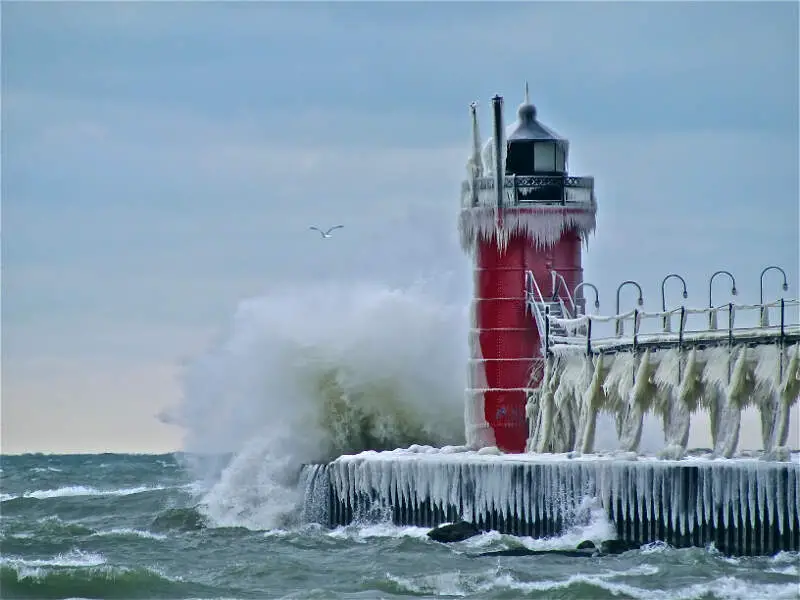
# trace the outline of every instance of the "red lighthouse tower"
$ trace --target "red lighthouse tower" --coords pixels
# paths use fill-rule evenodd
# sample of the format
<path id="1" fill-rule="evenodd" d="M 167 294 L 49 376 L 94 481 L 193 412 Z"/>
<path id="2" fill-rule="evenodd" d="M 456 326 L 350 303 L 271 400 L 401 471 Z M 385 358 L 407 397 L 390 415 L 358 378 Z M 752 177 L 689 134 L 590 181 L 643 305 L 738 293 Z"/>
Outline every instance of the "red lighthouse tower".
<path id="1" fill-rule="evenodd" d="M 476 105 L 472 103 L 473 151 L 467 165 L 469 176 L 462 186 L 462 203 L 459 221 L 462 248 L 472 256 L 474 265 L 474 294 L 470 335 L 470 358 L 465 415 L 467 443 L 473 447 L 496 446 L 505 452 L 524 452 L 528 434 L 525 410 L 528 392 L 538 386 L 542 374 L 543 340 L 526 298 L 526 272 L 532 272 L 539 301 L 533 310 L 566 307 L 567 312 L 582 310 L 582 299 L 556 303 L 557 298 L 568 299 L 582 279 L 581 244 L 594 229 L 596 210 L 593 177 L 570 177 L 567 170 L 569 143 L 537 121 L 537 110 L 529 101 L 526 84 L 525 102 L 518 109 L 517 120 L 504 132 L 502 96 L 493 97 L 493 138 L 488 139 L 481 157 Z"/>

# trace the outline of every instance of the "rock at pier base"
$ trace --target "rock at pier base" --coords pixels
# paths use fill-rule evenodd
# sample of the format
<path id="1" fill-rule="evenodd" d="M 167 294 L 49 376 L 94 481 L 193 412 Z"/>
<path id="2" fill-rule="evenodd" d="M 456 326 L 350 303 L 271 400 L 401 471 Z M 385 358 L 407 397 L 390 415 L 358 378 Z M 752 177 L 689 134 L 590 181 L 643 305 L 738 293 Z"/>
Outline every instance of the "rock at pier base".
<path id="1" fill-rule="evenodd" d="M 460 521 L 455 523 L 443 525 L 435 528 L 428 532 L 428 537 L 435 541 L 445 543 L 460 542 L 480 534 L 480 530 L 472 523 L 464 521 Z"/>

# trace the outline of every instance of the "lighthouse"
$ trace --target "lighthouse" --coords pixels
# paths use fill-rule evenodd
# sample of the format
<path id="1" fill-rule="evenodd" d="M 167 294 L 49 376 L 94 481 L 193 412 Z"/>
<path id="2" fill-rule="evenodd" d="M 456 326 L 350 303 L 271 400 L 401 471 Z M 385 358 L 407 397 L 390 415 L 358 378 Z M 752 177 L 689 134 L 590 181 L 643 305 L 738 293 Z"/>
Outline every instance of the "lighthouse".
<path id="1" fill-rule="evenodd" d="M 542 124 L 525 87 L 525 98 L 517 111 L 517 120 L 506 129 L 503 123 L 503 97 L 492 98 L 493 132 L 482 151 L 476 103 L 470 105 L 472 124 L 472 152 L 467 162 L 468 176 L 462 186 L 459 228 L 462 247 L 473 261 L 474 286 L 469 337 L 470 352 L 465 407 L 465 431 L 468 445 L 476 448 L 495 446 L 508 453 L 524 452 L 528 435 L 525 407 L 528 394 L 539 385 L 543 371 L 546 335 L 537 325 L 534 313 L 556 317 L 573 317 L 585 310 L 579 285 L 582 281 L 581 249 L 597 223 L 593 178 L 568 175 L 569 142 Z"/>

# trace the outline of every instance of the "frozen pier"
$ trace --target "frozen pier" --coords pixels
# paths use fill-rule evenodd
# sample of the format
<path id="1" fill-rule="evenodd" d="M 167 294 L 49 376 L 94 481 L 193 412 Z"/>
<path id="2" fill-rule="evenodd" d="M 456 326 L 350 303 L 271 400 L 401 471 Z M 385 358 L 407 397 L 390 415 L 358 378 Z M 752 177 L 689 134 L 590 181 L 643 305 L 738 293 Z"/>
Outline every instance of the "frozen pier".
<path id="1" fill-rule="evenodd" d="M 531 272 L 526 275 L 525 309 L 533 316 L 542 352 L 531 359 L 524 417 L 529 429 L 525 453 L 502 453 L 487 439 L 489 412 L 483 401 L 484 365 L 503 362 L 473 352 L 466 405 L 467 446 L 436 449 L 418 446 L 389 452 L 367 452 L 304 468 L 306 518 L 333 526 L 344 525 L 360 518 L 389 517 L 395 524 L 431 527 L 463 518 L 482 529 L 541 538 L 560 535 L 571 527 L 584 525 L 595 511 L 603 511 L 622 540 L 644 544 L 660 540 L 676 547 L 712 545 L 731 555 L 766 555 L 784 551 L 800 551 L 800 455 L 791 451 L 789 412 L 800 396 L 800 330 L 797 299 L 749 305 L 728 304 L 697 309 L 681 308 L 654 313 L 636 310 L 608 317 L 586 314 L 583 300 L 566 293 L 566 301 L 557 295 L 560 275 L 553 270 L 553 290 L 543 297 Z M 757 454 L 738 451 L 741 415 L 749 406 L 759 411 L 763 445 Z M 658 415 L 664 427 L 664 447 L 656 457 L 639 455 L 643 420 L 646 414 Z M 704 410 L 709 416 L 711 450 L 703 457 L 687 450 L 692 415 Z M 619 443 L 617 452 L 599 455 L 595 450 L 596 419 L 603 413 L 614 418 Z"/>
<path id="2" fill-rule="evenodd" d="M 602 509 L 614 525 L 619 538 L 643 544 L 660 540 L 676 547 L 715 545 L 722 552 L 734 555 L 761 555 L 800 550 L 800 462 L 795 454 L 789 462 L 765 461 L 751 458 L 723 459 L 690 458 L 676 461 L 631 456 L 501 455 L 413 446 L 408 450 L 343 456 L 326 465 L 311 465 L 304 468 L 307 518 L 332 526 L 346 525 L 356 519 L 381 514 L 396 524 L 431 527 L 461 519 L 476 523 L 480 528 L 509 534 L 542 537 L 556 536 L 571 527 L 587 522 L 593 510 Z"/>

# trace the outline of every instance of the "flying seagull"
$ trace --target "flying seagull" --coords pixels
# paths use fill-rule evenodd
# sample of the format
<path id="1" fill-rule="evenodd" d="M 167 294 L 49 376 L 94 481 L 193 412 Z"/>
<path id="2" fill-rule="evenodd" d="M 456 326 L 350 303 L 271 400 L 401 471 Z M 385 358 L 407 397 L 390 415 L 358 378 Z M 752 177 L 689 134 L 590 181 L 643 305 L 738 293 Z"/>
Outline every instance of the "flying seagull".
<path id="1" fill-rule="evenodd" d="M 332 237 L 331 234 L 332 231 L 344 227 L 343 225 L 339 225 L 329 228 L 326 232 L 312 225 L 309 229 L 314 230 L 319 232 L 323 238 L 328 238 Z"/>

